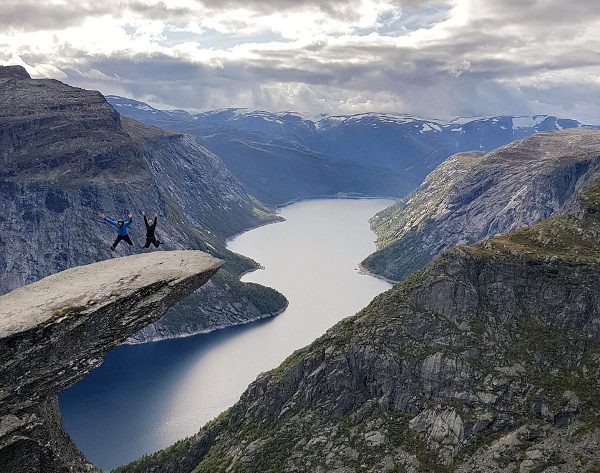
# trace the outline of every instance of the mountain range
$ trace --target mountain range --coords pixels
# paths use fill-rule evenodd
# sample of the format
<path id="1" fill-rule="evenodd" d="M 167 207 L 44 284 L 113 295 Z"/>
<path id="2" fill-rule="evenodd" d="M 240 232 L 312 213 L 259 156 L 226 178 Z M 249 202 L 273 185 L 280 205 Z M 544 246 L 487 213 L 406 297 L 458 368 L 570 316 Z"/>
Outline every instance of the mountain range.
<path id="1" fill-rule="evenodd" d="M 430 171 L 452 154 L 463 151 L 489 151 L 513 141 L 543 131 L 554 131 L 585 126 L 576 121 L 543 115 L 459 118 L 451 121 L 431 120 L 397 114 L 370 113 L 341 116 L 322 116 L 316 119 L 305 118 L 294 112 L 277 113 L 242 109 L 227 109 L 194 114 L 179 110 L 158 110 L 142 102 L 116 96 L 107 96 L 108 100 L 119 113 L 145 123 L 195 136 L 201 144 L 219 156 L 248 192 L 267 204 L 278 205 L 301 198 L 341 194 L 394 197 L 402 197 L 415 189 Z"/>

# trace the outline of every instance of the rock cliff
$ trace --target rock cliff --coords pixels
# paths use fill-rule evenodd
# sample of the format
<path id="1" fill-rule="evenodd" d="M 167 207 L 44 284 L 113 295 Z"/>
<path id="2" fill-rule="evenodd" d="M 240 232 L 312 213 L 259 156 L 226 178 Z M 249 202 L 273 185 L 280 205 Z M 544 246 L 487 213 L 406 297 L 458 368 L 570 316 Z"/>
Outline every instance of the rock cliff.
<path id="1" fill-rule="evenodd" d="M 553 215 L 572 203 L 578 191 L 586 187 L 600 171 L 600 131 L 585 129 L 572 129 L 558 132 L 541 133 L 498 149 L 490 153 L 461 153 L 451 157 L 432 172 L 414 193 L 380 213 L 370 221 L 377 234 L 379 250 L 364 261 L 363 266 L 370 271 L 397 282 L 420 268 L 441 252 L 457 244 L 468 244 L 533 223 Z"/>
<path id="2" fill-rule="evenodd" d="M 281 310 L 286 304 L 285 298 L 271 289 L 243 284 L 238 281 L 239 274 L 258 266 L 254 262 L 225 250 L 225 239 L 248 228 L 274 220 L 275 216 L 250 197 L 217 157 L 200 146 L 189 136 L 165 131 L 121 117 L 100 93 L 72 87 L 55 80 L 31 80 L 22 67 L 0 67 L 0 264 L 0 294 L 67 268 L 113 257 L 109 248 L 115 231 L 101 221 L 98 214 L 102 211 L 117 217 L 132 209 L 136 214 L 130 233 L 137 246 L 144 242 L 145 230 L 139 211 L 159 212 L 158 234 L 166 249 L 196 249 L 206 251 L 226 261 L 226 267 L 210 285 L 176 308 L 153 327 L 134 337 L 134 341 L 189 334 L 268 316 Z M 122 255 L 142 251 L 121 245 L 116 254 Z M 217 295 L 223 308 L 217 312 L 211 305 Z"/>
<path id="3" fill-rule="evenodd" d="M 554 473 L 597 472 L 600 468 L 600 396 L 600 181 L 572 202 L 569 212 L 471 246 L 459 246 L 442 254 L 435 261 L 374 300 L 366 309 L 336 325 L 310 346 L 293 354 L 278 368 L 259 377 L 242 396 L 239 402 L 196 434 L 163 451 L 122 468 L 118 472 L 309 472 L 521 472 Z"/>
<path id="4" fill-rule="evenodd" d="M 0 471 L 14 473 L 99 471 L 83 458 L 62 428 L 56 397 L 58 391 L 74 383 L 100 364 L 105 353 L 134 333 L 161 317 L 169 307 L 204 284 L 222 266 L 222 262 L 200 251 L 171 251 L 125 257 L 69 269 L 13 291 L 0 297 Z"/>

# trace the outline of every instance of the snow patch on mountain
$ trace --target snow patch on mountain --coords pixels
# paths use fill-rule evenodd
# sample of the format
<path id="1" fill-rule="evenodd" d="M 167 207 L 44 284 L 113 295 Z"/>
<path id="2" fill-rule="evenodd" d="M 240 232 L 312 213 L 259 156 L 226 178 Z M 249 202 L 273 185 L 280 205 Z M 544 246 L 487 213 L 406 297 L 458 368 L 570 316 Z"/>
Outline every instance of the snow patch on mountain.
<path id="1" fill-rule="evenodd" d="M 537 125 L 543 122 L 549 116 L 543 115 L 538 115 L 536 116 L 518 116 L 512 118 L 513 130 L 516 130 L 522 128 L 533 128 Z"/>

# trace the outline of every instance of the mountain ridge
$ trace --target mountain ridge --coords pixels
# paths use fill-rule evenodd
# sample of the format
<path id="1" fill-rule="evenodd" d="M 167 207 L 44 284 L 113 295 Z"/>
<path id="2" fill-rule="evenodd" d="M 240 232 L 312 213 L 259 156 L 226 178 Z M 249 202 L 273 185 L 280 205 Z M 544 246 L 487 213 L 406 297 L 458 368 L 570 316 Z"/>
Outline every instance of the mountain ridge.
<path id="1" fill-rule="evenodd" d="M 489 153 L 463 153 L 452 156 L 433 171 L 415 192 L 372 218 L 371 224 L 378 236 L 377 242 L 379 250 L 363 261 L 362 265 L 369 271 L 395 281 L 402 279 L 421 267 L 442 251 L 456 244 L 471 244 L 494 235 L 532 224 L 559 212 L 573 202 L 578 191 L 587 186 L 600 169 L 600 133 L 584 128 L 542 133 L 512 143 Z"/>
<path id="2" fill-rule="evenodd" d="M 109 102 L 117 105 L 117 110 L 121 107 L 131 107 L 157 114 L 165 114 L 169 116 L 182 115 L 198 120 L 206 117 L 223 115 L 225 118 L 218 121 L 243 119 L 247 117 L 265 117 L 270 120 L 291 117 L 299 119 L 308 124 L 313 123 L 315 127 L 319 127 L 318 123 L 330 121 L 337 122 L 349 119 L 356 120 L 362 118 L 379 118 L 392 120 L 397 119 L 400 123 L 411 122 L 430 122 L 437 125 L 449 126 L 494 120 L 499 121 L 504 118 L 517 119 L 513 129 L 526 128 L 523 122 L 528 122 L 535 125 L 541 124 L 547 119 L 555 120 L 559 122 L 575 123 L 580 127 L 597 127 L 596 125 L 586 124 L 573 119 L 546 114 L 518 115 L 484 115 L 460 116 L 444 119 L 415 115 L 398 112 L 362 112 L 350 114 L 307 114 L 292 110 L 272 111 L 240 107 L 230 107 L 193 113 L 182 109 L 160 109 L 152 106 L 143 101 L 111 94 L 105 96 Z"/>
<path id="3" fill-rule="evenodd" d="M 354 115 L 322 117 L 312 120 L 293 112 L 278 113 L 240 109 L 229 109 L 192 114 L 180 111 L 172 112 L 155 109 L 142 102 L 109 95 L 111 102 L 120 113 L 147 123 L 192 134 L 206 147 L 222 157 L 229 170 L 237 176 L 248 192 L 271 205 L 281 205 L 298 199 L 325 195 L 350 194 L 377 197 L 402 197 L 414 190 L 429 172 L 449 156 L 457 152 L 474 150 L 489 151 L 515 140 L 542 131 L 576 127 L 592 127 L 573 120 L 544 115 L 513 117 L 509 116 L 460 118 L 447 121 L 412 117 L 400 114 L 363 113 Z"/>

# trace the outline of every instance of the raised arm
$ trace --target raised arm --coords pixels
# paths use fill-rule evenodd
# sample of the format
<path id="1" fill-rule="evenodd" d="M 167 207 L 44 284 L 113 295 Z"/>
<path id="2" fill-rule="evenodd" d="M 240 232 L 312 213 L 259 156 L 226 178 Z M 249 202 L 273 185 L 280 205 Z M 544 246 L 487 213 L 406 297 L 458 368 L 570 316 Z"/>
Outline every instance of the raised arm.
<path id="1" fill-rule="evenodd" d="M 128 213 L 128 218 L 127 225 L 131 224 L 133 219 L 133 213 L 131 212 Z"/>
<path id="2" fill-rule="evenodd" d="M 158 216 L 155 212 L 153 223 L 153 225 L 155 228 L 157 224 L 157 220 Z"/>
<path id="3" fill-rule="evenodd" d="M 107 217 L 108 216 L 104 213 L 103 212 L 100 216 L 105 222 L 110 224 L 113 225 L 117 226 L 117 221 L 114 220 Z"/>

